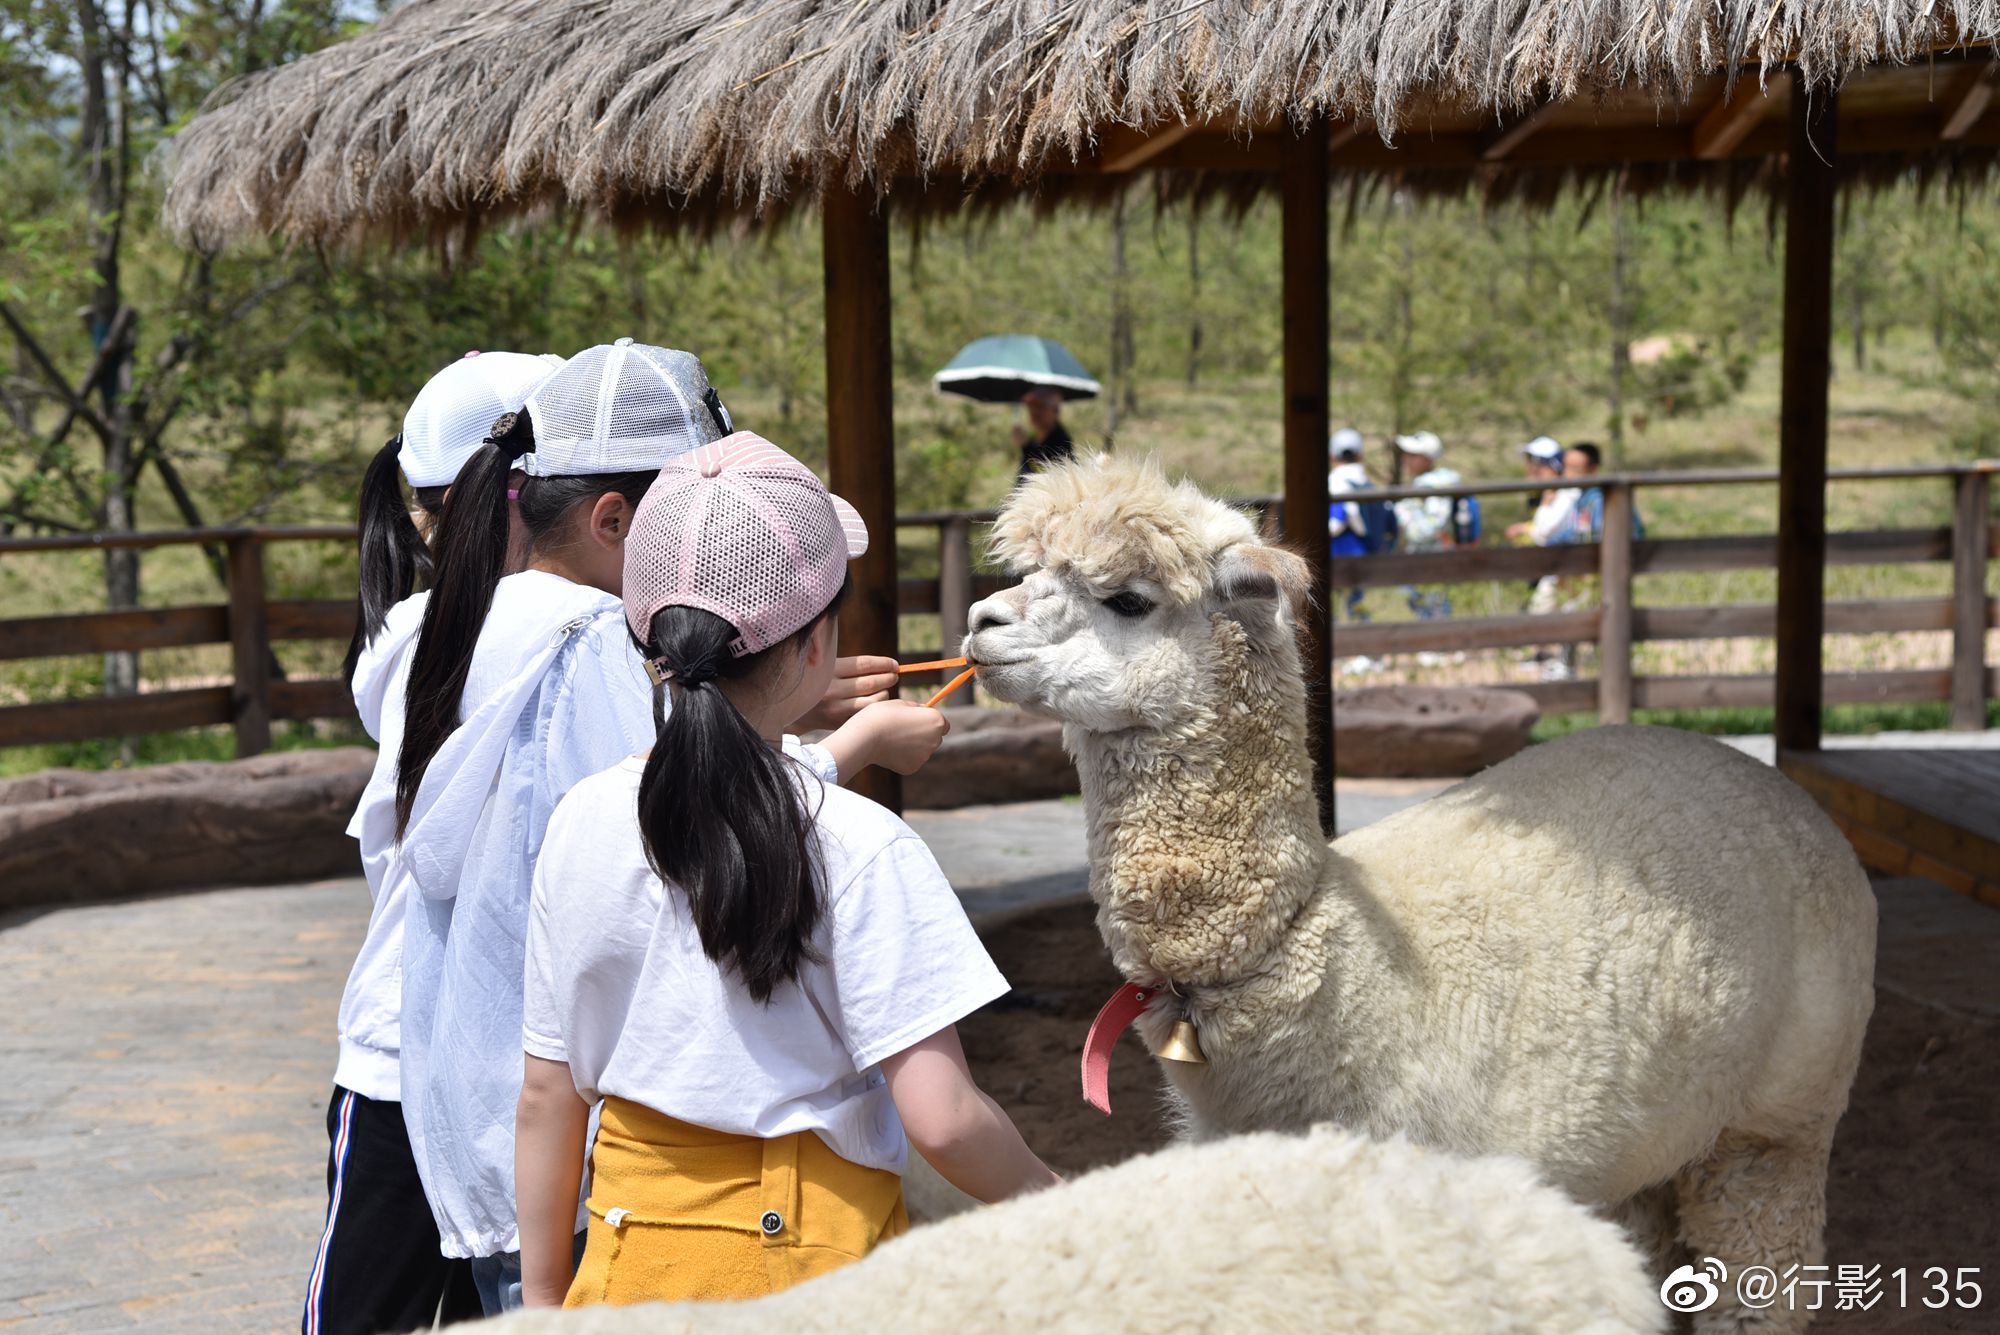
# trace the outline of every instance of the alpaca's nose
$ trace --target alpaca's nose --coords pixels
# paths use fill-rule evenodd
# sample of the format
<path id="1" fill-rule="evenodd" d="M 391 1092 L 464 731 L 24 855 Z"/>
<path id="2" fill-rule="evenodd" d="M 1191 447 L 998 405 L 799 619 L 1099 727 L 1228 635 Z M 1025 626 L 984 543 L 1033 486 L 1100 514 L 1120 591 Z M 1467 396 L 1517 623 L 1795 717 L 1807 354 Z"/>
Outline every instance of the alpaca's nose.
<path id="1" fill-rule="evenodd" d="M 1017 611 L 997 597 L 989 597 L 974 604 L 968 611 L 968 623 L 971 635 L 976 635 L 985 631 L 1017 623 L 1019 619 Z"/>

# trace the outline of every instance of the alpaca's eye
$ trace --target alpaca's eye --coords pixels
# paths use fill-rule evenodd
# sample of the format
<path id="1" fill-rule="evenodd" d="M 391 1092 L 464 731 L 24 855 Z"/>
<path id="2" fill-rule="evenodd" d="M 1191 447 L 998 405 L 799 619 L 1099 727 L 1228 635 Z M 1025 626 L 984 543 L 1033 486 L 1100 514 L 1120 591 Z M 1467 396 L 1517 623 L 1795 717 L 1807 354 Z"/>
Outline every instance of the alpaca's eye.
<path id="1" fill-rule="evenodd" d="M 1142 595 L 1131 591 L 1125 591 L 1103 600 L 1103 605 L 1120 617 L 1136 619 L 1148 615 L 1155 607 L 1155 603 Z"/>

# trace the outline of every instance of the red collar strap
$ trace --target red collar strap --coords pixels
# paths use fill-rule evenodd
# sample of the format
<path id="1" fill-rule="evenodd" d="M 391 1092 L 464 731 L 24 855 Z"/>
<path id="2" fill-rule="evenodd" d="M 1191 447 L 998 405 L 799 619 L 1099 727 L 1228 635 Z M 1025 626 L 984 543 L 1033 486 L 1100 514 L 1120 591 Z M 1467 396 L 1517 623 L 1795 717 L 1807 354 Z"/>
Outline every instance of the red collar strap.
<path id="1" fill-rule="evenodd" d="M 1082 1055 L 1082 1086 L 1084 1099 L 1108 1117 L 1110 1110 L 1108 1083 L 1111 1055 L 1117 1040 L 1146 1009 L 1151 1000 L 1166 989 L 1127 982 L 1116 991 L 1096 1016 L 1087 1036 Z"/>

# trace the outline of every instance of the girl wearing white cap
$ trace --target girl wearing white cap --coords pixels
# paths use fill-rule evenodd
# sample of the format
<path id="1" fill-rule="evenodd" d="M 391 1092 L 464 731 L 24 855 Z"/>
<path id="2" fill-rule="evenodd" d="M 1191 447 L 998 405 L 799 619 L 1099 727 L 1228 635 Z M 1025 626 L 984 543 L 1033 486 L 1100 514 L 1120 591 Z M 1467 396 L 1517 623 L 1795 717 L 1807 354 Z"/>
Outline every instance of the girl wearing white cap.
<path id="1" fill-rule="evenodd" d="M 824 687 L 834 658 L 848 560 L 867 547 L 860 516 L 775 445 L 743 432 L 668 463 L 640 506 L 625 546 L 625 616 L 670 717 L 649 750 L 577 785 L 552 819 L 536 873 L 528 932 L 517 1168 L 526 1302 L 537 1305 L 745 1298 L 776 1291 L 849 1262 L 907 1227 L 899 1180 L 911 1143 L 958 1188 L 989 1202 L 1055 1181 L 1002 1111 L 973 1084 L 953 1026 L 1006 989 L 927 848 L 897 817 L 795 762 L 783 733 Z M 588 1248 L 573 1278 L 570 1228 L 593 1104 L 602 1116 L 591 1151 Z"/>
<path id="2" fill-rule="evenodd" d="M 360 496 L 359 609 L 345 670 L 364 727 L 380 746 L 376 765 L 346 832 L 357 839 L 373 903 L 368 930 L 344 989 L 339 1010 L 339 1054 L 329 1112 L 328 1210 L 308 1281 L 302 1335 L 411 1330 L 429 1324 L 440 1311 L 449 1320 L 479 1315 L 467 1265 L 440 1255 L 438 1233 L 413 1160 L 400 1103 L 401 958 L 406 908 L 399 885 L 383 875 L 393 850 L 395 777 L 409 659 L 428 595 L 411 589 L 433 571 L 431 551 L 404 498 L 402 478 L 407 477 L 426 526 L 443 510 L 445 494 L 501 415 L 514 412 L 563 359 L 494 351 L 468 354 L 426 382 L 409 407 L 401 431 L 375 456 L 364 478 Z"/>
<path id="3" fill-rule="evenodd" d="M 522 958 L 531 876 L 550 813 L 571 786 L 651 741 L 656 731 L 649 680 L 624 633 L 618 594 L 634 507 L 668 459 L 725 435 L 729 419 L 697 360 L 689 354 L 622 341 L 581 352 L 530 394 L 521 413 L 502 422 L 459 475 L 439 532 L 439 567 L 411 664 L 394 802 L 399 844 L 389 874 L 409 886 L 403 965 L 402 1093 L 411 1144 L 446 1255 L 472 1258 L 482 1303 L 489 1312 L 511 1305 L 518 1265 L 513 1180 L 513 1108 L 519 1091 Z M 945 729 L 933 712 L 881 701 L 861 710 L 821 749 L 799 752 L 830 778 L 874 761 L 912 770 L 934 750 Z M 510 498 L 525 534 L 526 569 L 508 573 Z"/>

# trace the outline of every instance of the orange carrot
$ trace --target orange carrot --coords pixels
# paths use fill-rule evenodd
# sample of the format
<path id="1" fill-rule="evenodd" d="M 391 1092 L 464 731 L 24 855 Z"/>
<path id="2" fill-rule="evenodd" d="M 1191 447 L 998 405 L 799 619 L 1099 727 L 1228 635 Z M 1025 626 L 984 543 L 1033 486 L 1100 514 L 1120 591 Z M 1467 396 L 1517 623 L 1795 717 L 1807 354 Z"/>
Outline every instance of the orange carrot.
<path id="1" fill-rule="evenodd" d="M 968 667 L 940 690 L 926 703 L 926 707 L 935 707 L 955 691 L 972 679 L 975 674 L 975 669 Z"/>
<path id="2" fill-rule="evenodd" d="M 948 668 L 961 668 L 967 665 L 968 660 L 964 656 L 934 661 L 899 665 L 898 674 L 904 674 Z"/>

